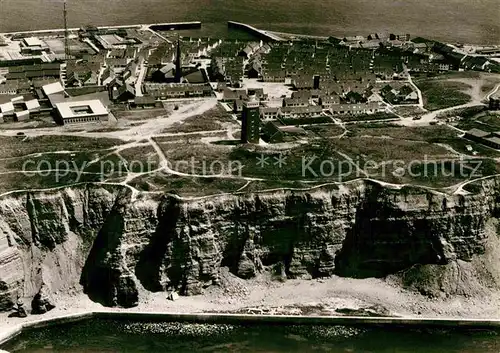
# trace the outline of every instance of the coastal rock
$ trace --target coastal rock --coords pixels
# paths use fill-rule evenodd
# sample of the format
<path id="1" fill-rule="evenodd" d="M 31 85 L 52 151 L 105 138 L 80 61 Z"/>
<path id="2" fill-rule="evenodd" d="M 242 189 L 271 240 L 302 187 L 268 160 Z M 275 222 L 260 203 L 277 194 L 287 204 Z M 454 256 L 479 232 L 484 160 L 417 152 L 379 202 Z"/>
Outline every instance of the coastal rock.
<path id="1" fill-rule="evenodd" d="M 20 300 L 17 301 L 17 306 L 15 316 L 20 318 L 24 318 L 28 316 L 28 314 L 25 307 L 23 302 Z"/>
<path id="2" fill-rule="evenodd" d="M 131 307 L 137 305 L 141 291 L 175 291 L 181 295 L 200 295 L 208 286 L 221 285 L 221 268 L 228 268 L 232 274 L 244 279 L 252 278 L 263 272 L 271 272 L 278 280 L 317 278 L 335 275 L 361 278 L 394 276 L 413 267 L 401 285 L 421 292 L 421 281 L 415 281 L 425 269 L 449 269 L 440 275 L 439 287 L 451 292 L 452 286 L 442 284 L 459 279 L 468 283 L 474 279 L 460 277 L 461 269 L 477 266 L 474 259 L 483 255 L 491 240 L 486 235 L 486 227 L 498 214 L 499 187 L 497 179 L 493 178 L 471 186 L 471 191 L 462 195 L 448 195 L 422 188 L 393 188 L 368 181 L 357 181 L 344 186 L 333 185 L 306 191 L 281 190 L 251 194 L 222 195 L 199 199 L 182 199 L 174 195 L 160 197 L 143 194 L 133 200 L 130 189 L 92 185 L 47 192 L 20 194 L 0 199 L 0 310 L 10 310 L 19 290 L 24 297 L 35 297 L 43 283 L 61 293 L 80 286 L 91 299 L 107 306 Z M 479 285 L 495 285 L 499 284 L 485 276 Z M 472 270 L 466 273 L 492 277 L 484 272 Z M 456 295 L 465 295 L 469 287 L 465 286 Z M 493 260 L 485 266 L 489 268 L 499 265 Z"/>
<path id="3" fill-rule="evenodd" d="M 134 229 L 134 215 L 126 216 L 127 205 L 130 200 L 125 193 L 118 196 L 118 197 L 96 238 L 83 268 L 80 282 L 84 289 L 91 299 L 107 306 L 113 306 L 132 307 L 137 305 L 138 301 L 138 293 L 135 276 L 129 269 L 126 259 L 126 255 L 123 249 L 127 240 L 127 235 L 132 236 Z"/>
<path id="4" fill-rule="evenodd" d="M 248 256 L 244 253 L 241 258 L 239 262 L 238 267 L 237 274 L 240 278 L 247 279 L 254 277 L 256 274 L 256 269 L 255 265 L 252 260 L 248 258 Z"/>
<path id="5" fill-rule="evenodd" d="M 52 298 L 50 289 L 43 283 L 38 293 L 34 297 L 31 304 L 32 310 L 32 314 L 43 314 L 55 308 L 56 306 L 54 301 Z"/>
<path id="6" fill-rule="evenodd" d="M 53 192 L 21 193 L 9 195 L 0 199 L 0 311 L 10 310 L 14 304 L 18 295 L 29 298 L 35 296 L 44 282 L 55 291 L 65 292 L 78 285 L 83 266 L 96 235 L 116 197 L 114 189 L 87 187 L 61 189 Z"/>
<path id="7" fill-rule="evenodd" d="M 177 301 L 175 300 L 179 299 L 179 294 L 177 292 L 173 291 L 171 292 L 167 295 L 167 299 L 173 301 Z"/>

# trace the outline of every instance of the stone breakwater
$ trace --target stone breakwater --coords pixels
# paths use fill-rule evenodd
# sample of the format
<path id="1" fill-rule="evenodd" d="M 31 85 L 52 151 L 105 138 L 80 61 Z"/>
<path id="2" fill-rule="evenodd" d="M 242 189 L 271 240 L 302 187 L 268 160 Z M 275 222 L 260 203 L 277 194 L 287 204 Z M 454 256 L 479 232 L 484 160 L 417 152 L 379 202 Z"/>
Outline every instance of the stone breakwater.
<path id="1" fill-rule="evenodd" d="M 54 191 L 11 195 L 0 200 L 0 310 L 9 310 L 19 297 L 32 298 L 43 288 L 52 292 L 67 292 L 83 289 L 91 299 L 107 306 L 135 307 L 142 291 L 177 291 L 184 295 L 201 294 L 207 286 L 220 285 L 219 275 L 221 267 L 226 267 L 239 278 L 249 279 L 264 271 L 273 272 L 279 279 L 296 278 L 305 279 L 335 275 L 363 278 L 372 276 L 382 277 L 420 266 L 452 267 L 462 281 L 467 275 L 461 269 L 483 254 L 489 241 L 487 227 L 497 216 L 498 180 L 493 179 L 477 184 L 469 194 L 451 196 L 421 188 L 394 189 L 365 181 L 304 191 L 285 190 L 250 194 L 220 195 L 207 198 L 184 200 L 171 194 L 158 198 L 145 194 L 132 202 L 129 189 L 91 185 Z M 500 284 L 500 280 L 485 270 L 481 274 L 489 286 Z"/>

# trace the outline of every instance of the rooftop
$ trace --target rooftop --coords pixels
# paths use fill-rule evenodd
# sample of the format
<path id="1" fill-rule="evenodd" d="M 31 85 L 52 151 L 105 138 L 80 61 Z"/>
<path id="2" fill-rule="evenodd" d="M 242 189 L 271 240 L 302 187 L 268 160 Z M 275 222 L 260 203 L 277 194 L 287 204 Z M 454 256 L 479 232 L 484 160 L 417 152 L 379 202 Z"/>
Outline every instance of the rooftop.
<path id="1" fill-rule="evenodd" d="M 43 46 L 44 44 L 39 38 L 35 37 L 30 37 L 28 38 L 24 38 L 24 42 L 29 46 Z"/>
<path id="2" fill-rule="evenodd" d="M 490 133 L 476 128 L 470 129 L 472 130 L 467 131 L 467 134 L 476 137 L 485 137 L 490 135 Z"/>
<path id="3" fill-rule="evenodd" d="M 49 96 L 53 94 L 60 93 L 64 91 L 64 90 L 60 82 L 53 82 L 55 83 L 48 84 L 42 87 L 43 90 L 46 95 Z"/>
<path id="4" fill-rule="evenodd" d="M 81 101 L 67 102 L 57 103 L 56 107 L 60 115 L 63 119 L 74 118 L 86 117 L 106 115 L 109 114 L 107 110 L 100 100 L 88 100 L 86 101 Z"/>

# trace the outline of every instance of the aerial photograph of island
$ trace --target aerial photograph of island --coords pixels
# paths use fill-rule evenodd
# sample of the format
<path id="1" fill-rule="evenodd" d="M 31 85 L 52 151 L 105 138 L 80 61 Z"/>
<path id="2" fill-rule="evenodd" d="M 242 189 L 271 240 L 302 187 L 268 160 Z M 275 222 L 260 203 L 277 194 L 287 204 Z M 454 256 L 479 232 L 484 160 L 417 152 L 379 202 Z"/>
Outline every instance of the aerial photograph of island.
<path id="1" fill-rule="evenodd" d="M 333 352 L 338 353 L 500 353 L 500 8 L 498 0 L 295 0 L 0 0 L 0 353 L 138 353 L 142 352 L 273 353 Z"/>

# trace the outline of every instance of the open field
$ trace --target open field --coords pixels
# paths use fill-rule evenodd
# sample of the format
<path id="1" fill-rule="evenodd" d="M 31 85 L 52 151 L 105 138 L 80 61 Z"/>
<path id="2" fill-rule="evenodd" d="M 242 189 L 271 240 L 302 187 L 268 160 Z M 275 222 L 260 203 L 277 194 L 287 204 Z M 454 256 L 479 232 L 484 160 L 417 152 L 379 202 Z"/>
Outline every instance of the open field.
<path id="1" fill-rule="evenodd" d="M 89 138 L 73 136 L 22 136 L 12 137 L 0 136 L 0 141 L 2 148 L 0 151 L 0 158 L 5 158 L 25 156 L 31 154 L 48 152 L 69 151 L 81 151 L 90 152 L 96 150 L 108 149 L 124 143 L 120 140 L 104 138 Z"/>
<path id="2" fill-rule="evenodd" d="M 500 116 L 496 114 L 491 114 L 488 112 L 484 112 L 468 118 L 461 118 L 456 125 L 457 128 L 464 130 L 469 130 L 473 128 L 477 128 L 489 132 L 493 132 L 500 131 Z"/>
<path id="3" fill-rule="evenodd" d="M 339 119 L 345 122 L 364 121 L 385 120 L 399 119 L 397 116 L 391 113 L 374 113 L 376 114 L 356 115 L 351 115 L 339 116 Z"/>
<path id="4" fill-rule="evenodd" d="M 297 144 L 281 144 L 241 145 L 239 139 L 241 126 L 235 117 L 214 101 L 186 103 L 177 111 L 168 112 L 170 108 L 162 109 L 166 114 L 161 118 L 139 122 L 122 118 L 116 125 L 105 127 L 64 126 L 58 131 L 43 129 L 26 131 L 26 135 L 0 137 L 4 147 L 0 155 L 1 193 L 11 190 L 56 187 L 85 182 L 116 183 L 127 185 L 137 192 L 160 193 L 175 189 L 179 194 L 191 196 L 240 191 L 254 191 L 284 187 L 289 188 L 305 188 L 324 183 L 343 182 L 359 178 L 370 178 L 397 184 L 422 185 L 439 188 L 453 185 L 474 178 L 476 172 L 481 176 L 500 173 L 497 163 L 492 158 L 500 158 L 500 152 L 463 139 L 459 130 L 446 125 L 418 126 L 406 127 L 387 122 L 360 121 L 354 124 L 308 124 L 304 126 L 308 134 Z M 482 111 L 475 111 L 458 122 L 459 128 L 481 126 L 488 131 L 500 131 L 497 117 Z M 464 164 L 463 157 L 481 162 L 479 170 Z M 15 133 L 4 131 L 5 135 Z M 145 110 L 138 113 L 150 113 Z"/>
<path id="5" fill-rule="evenodd" d="M 330 124 L 329 125 L 325 125 L 311 126 L 306 127 L 306 130 L 311 132 L 316 136 L 322 138 L 333 138 L 341 136 L 344 132 L 345 130 L 339 126 Z"/>
<path id="6" fill-rule="evenodd" d="M 402 127 L 398 125 L 386 124 L 357 124 L 359 125 L 349 126 L 349 136 L 366 137 L 387 137 L 395 139 L 428 142 L 436 142 L 436 139 L 445 138 L 456 138 L 458 133 L 457 131 L 443 125 L 415 127 Z"/>
<path id="7" fill-rule="evenodd" d="M 180 195 L 184 197 L 192 197 L 209 195 L 223 193 L 230 193 L 235 192 L 246 185 L 246 181 L 242 180 L 210 178 L 185 177 L 158 172 L 136 178 L 130 182 L 130 185 L 140 191 L 167 193 L 172 193 Z"/>
<path id="8" fill-rule="evenodd" d="M 331 141 L 335 148 L 348 156 L 354 161 L 372 178 L 399 184 L 415 184 L 436 187 L 442 187 L 449 186 L 473 177 L 472 160 L 481 162 L 481 167 L 476 171 L 477 175 L 485 176 L 498 173 L 498 164 L 490 158 L 500 157 L 500 152 L 465 139 L 461 137 L 458 131 L 444 125 L 413 127 L 403 127 L 386 123 L 367 123 L 348 127 L 349 131 L 348 137 Z M 472 151 L 467 150 L 466 146 L 472 146 Z M 473 155 L 473 150 L 478 154 Z"/>
<path id="9" fill-rule="evenodd" d="M 163 108 L 138 109 L 131 110 L 123 108 L 113 109 L 112 112 L 115 117 L 119 120 L 121 119 L 134 120 L 145 120 L 150 119 L 167 114 L 167 110 Z"/>
<path id="10" fill-rule="evenodd" d="M 365 124 L 349 127 L 349 136 L 353 136 L 371 138 L 388 138 L 411 141 L 418 141 L 431 143 L 448 146 L 459 154 L 470 156 L 474 156 L 472 152 L 477 152 L 477 157 L 486 157 L 495 158 L 500 157 L 500 152 L 491 148 L 463 138 L 460 132 L 445 125 L 426 126 L 416 127 L 402 127 L 397 125 L 385 124 Z M 467 150 L 466 146 L 471 146 L 473 151 Z M 492 129 L 492 131 L 498 131 L 499 129 Z"/>
<path id="11" fill-rule="evenodd" d="M 439 79 L 444 79 L 462 82 L 472 86 L 478 87 L 480 92 L 484 95 L 493 90 L 498 83 L 500 83 L 500 75 L 496 74 L 476 71 L 463 71 L 461 72 L 450 72 L 443 74 L 439 75 Z"/>
<path id="12" fill-rule="evenodd" d="M 0 156 L 0 192 L 15 190 L 58 187 L 77 183 L 101 181 L 103 172 L 101 164 L 96 162 L 112 153 L 114 149 L 122 145 L 124 141 L 104 138 L 88 138 L 73 136 L 39 136 L 29 137 L 25 136 L 11 137 L 1 136 L 0 141 L 3 146 Z"/>
<path id="13" fill-rule="evenodd" d="M 224 109 L 220 103 L 217 106 L 201 114 L 190 117 L 181 122 L 176 123 L 170 127 L 162 131 L 162 133 L 186 133 L 207 131 L 218 130 L 229 127 L 234 127 L 236 130 L 239 126 L 231 114 Z"/>
<path id="14" fill-rule="evenodd" d="M 469 91 L 472 87 L 469 85 L 462 82 L 438 79 L 425 79 L 421 80 L 416 80 L 416 84 L 421 90 L 423 95 L 425 108 L 432 111 L 465 104 L 471 101 L 471 96 L 464 92 Z"/>

